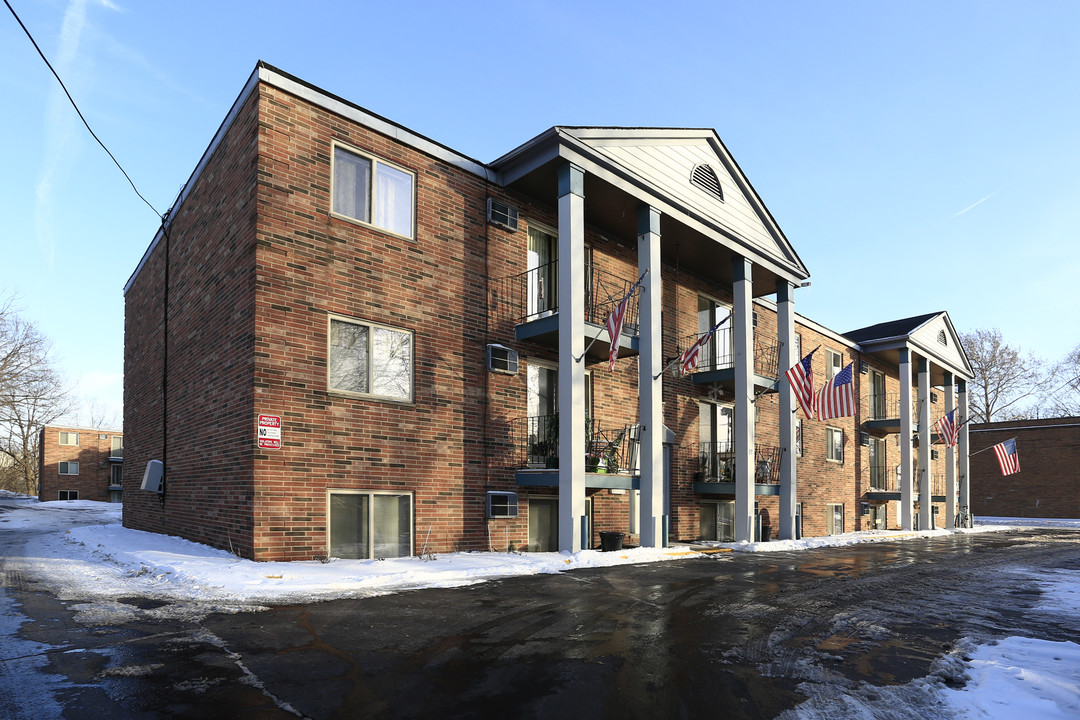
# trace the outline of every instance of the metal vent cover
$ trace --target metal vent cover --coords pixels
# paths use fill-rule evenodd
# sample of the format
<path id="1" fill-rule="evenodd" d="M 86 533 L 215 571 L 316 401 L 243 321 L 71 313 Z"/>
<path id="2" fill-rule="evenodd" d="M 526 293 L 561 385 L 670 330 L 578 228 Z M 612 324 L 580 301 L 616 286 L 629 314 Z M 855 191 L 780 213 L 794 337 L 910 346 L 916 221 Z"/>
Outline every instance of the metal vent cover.
<path id="1" fill-rule="evenodd" d="M 691 176 L 691 183 L 722 201 L 724 200 L 722 187 L 718 177 L 709 164 L 699 164 L 694 167 Z"/>

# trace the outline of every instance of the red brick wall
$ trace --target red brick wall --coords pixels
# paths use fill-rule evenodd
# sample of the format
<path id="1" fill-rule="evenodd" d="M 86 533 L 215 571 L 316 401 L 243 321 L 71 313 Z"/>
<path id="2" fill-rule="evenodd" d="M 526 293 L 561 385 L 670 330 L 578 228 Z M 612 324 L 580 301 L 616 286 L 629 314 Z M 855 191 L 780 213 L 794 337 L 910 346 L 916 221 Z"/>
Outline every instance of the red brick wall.
<path id="1" fill-rule="evenodd" d="M 972 425 L 970 431 L 971 506 L 974 515 L 1004 517 L 1080 518 L 1080 417 L 1000 422 Z M 1003 476 L 993 451 L 987 448 L 1015 436 L 1021 472 Z"/>
<path id="2" fill-rule="evenodd" d="M 48 426 L 43 428 L 39 437 L 39 500 L 44 501 L 58 500 L 60 491 L 77 491 L 79 500 L 110 501 L 109 491 L 112 463 L 107 459 L 112 456 L 112 439 L 116 437 L 123 438 L 123 434 L 115 431 L 102 429 Z M 78 462 L 78 475 L 59 475 L 59 462 Z M 78 433 L 79 445 L 60 445 L 59 436 L 61 431 Z M 123 455 L 121 450 L 116 455 Z"/>

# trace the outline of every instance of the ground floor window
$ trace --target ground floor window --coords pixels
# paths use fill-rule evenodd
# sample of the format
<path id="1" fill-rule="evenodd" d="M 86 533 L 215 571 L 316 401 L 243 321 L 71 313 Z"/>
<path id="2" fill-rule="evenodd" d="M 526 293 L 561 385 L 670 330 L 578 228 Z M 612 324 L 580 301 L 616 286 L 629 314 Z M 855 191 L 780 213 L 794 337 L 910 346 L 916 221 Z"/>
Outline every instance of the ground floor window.
<path id="1" fill-rule="evenodd" d="M 725 542 L 731 542 L 735 541 L 734 532 L 734 502 L 730 501 L 716 502 L 708 501 L 701 504 L 699 527 L 699 533 L 702 540 L 713 540 Z"/>
<path id="2" fill-rule="evenodd" d="M 72 490 L 59 490 L 58 493 L 58 500 L 79 500 L 79 492 Z"/>
<path id="3" fill-rule="evenodd" d="M 408 493 L 393 493 L 373 491 L 330 491 L 329 496 L 329 556 L 350 559 L 390 558 L 411 556 L 413 549 L 413 522 L 412 495 Z"/>
<path id="4" fill-rule="evenodd" d="M 831 535 L 844 533 L 844 508 L 843 504 L 827 504 L 827 534 Z"/>

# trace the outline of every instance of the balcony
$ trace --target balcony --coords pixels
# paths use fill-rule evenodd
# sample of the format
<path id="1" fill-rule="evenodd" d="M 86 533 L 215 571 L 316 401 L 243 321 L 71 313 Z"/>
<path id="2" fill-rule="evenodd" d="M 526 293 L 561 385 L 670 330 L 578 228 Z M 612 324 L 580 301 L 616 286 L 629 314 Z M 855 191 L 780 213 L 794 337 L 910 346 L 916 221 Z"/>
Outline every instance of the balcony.
<path id="1" fill-rule="evenodd" d="M 869 468 L 870 472 L 870 486 L 867 492 L 872 499 L 879 500 L 901 500 L 901 489 L 900 480 L 894 469 L 888 471 L 883 467 L 871 465 Z M 946 502 L 946 474 L 934 474 L 931 478 L 931 502 Z M 912 496 L 914 500 L 919 500 L 919 474 L 916 470 L 912 483 Z"/>
<path id="2" fill-rule="evenodd" d="M 491 294 L 491 311 L 496 320 L 514 323 L 516 340 L 527 340 L 558 348 L 558 294 L 557 290 L 558 260 L 519 274 L 493 280 Z M 597 360 L 606 358 L 609 354 L 610 340 L 606 328 L 606 321 L 634 284 L 634 279 L 627 279 L 588 264 L 585 267 L 584 303 L 585 307 L 585 340 L 589 357 Z M 624 315 L 620 344 L 620 356 L 638 355 L 638 293 L 634 293 Z"/>
<path id="3" fill-rule="evenodd" d="M 734 350 L 733 329 L 728 327 L 719 329 L 701 346 L 697 367 L 690 374 L 691 381 L 695 384 L 718 383 L 730 391 L 734 392 Z M 757 392 L 775 391 L 778 377 L 779 341 L 759 339 L 755 334 L 753 345 L 754 384 Z M 677 348 L 678 356 L 696 342 L 702 335 L 696 334 L 681 338 Z"/>
<path id="4" fill-rule="evenodd" d="M 736 457 L 734 442 L 710 442 L 689 445 L 684 448 L 680 459 L 683 471 L 692 474 L 694 493 L 735 495 Z M 755 445 L 754 479 L 756 495 L 779 495 L 780 463 L 783 449 L 775 446 Z"/>
<path id="5" fill-rule="evenodd" d="M 639 432 L 637 424 L 602 424 L 600 420 L 587 418 L 585 429 L 585 455 L 586 487 L 597 487 L 634 489 L 638 488 Z M 517 484 L 549 487 L 558 485 L 559 453 L 559 414 L 550 415 L 518 418 L 511 421 L 511 439 L 514 450 L 513 464 L 517 469 Z"/>

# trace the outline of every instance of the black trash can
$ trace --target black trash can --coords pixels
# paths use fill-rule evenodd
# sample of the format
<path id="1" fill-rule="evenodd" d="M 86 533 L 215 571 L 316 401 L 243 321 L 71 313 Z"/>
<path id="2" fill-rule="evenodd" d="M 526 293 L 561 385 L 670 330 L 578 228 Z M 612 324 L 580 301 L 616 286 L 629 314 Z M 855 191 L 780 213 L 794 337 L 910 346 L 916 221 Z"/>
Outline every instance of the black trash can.
<path id="1" fill-rule="evenodd" d="M 625 538 L 625 533 L 619 532 L 603 531 L 599 533 L 601 541 L 601 551 L 607 552 L 614 551 L 618 551 L 623 549 L 623 542 Z"/>

